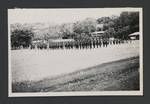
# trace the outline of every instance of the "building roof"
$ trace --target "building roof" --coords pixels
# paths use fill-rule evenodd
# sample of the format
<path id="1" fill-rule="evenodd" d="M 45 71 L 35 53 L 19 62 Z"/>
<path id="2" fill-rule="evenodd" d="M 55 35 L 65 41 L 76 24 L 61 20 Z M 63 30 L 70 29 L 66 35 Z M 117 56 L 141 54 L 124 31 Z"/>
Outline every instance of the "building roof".
<path id="1" fill-rule="evenodd" d="M 53 40 L 49 40 L 52 42 L 71 42 L 75 40 L 73 39 L 57 39 Z"/>
<path id="2" fill-rule="evenodd" d="M 140 32 L 135 32 L 131 34 L 128 35 L 131 36 L 136 36 L 140 35 Z"/>
<path id="3" fill-rule="evenodd" d="M 91 35 L 95 37 L 97 37 L 104 36 L 102 35 L 106 32 L 104 31 L 94 31 L 96 32 L 92 32 Z"/>
<path id="4" fill-rule="evenodd" d="M 106 31 L 94 31 L 96 32 L 92 32 L 92 34 L 102 34 Z"/>

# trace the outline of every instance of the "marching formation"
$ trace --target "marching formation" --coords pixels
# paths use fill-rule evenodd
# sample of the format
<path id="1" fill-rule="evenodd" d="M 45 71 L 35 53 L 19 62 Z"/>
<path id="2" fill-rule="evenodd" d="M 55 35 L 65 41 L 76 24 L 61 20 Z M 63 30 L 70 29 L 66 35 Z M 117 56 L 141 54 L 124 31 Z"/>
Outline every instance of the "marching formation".
<path id="1" fill-rule="evenodd" d="M 39 42 L 32 44 L 30 44 L 32 45 L 28 47 L 31 49 L 90 49 L 94 48 L 107 47 L 109 45 L 116 45 L 125 43 L 130 42 L 132 41 L 130 40 L 121 40 L 117 39 L 113 40 L 105 39 L 101 40 L 103 39 L 97 39 L 93 40 L 80 40 L 72 41 L 68 41 L 62 42 L 64 41 L 56 42 Z"/>

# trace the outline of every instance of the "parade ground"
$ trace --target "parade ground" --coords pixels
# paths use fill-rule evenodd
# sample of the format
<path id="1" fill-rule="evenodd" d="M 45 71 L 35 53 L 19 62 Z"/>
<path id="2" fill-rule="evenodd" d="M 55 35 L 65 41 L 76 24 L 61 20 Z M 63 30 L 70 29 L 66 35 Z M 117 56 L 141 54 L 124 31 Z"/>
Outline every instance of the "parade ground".
<path id="1" fill-rule="evenodd" d="M 28 49 L 18 50 L 10 50 L 11 62 L 11 73 L 13 85 L 15 86 L 13 90 L 16 91 L 55 91 L 78 90 L 103 90 L 106 88 L 107 90 L 116 89 L 128 89 L 131 90 L 139 88 L 133 86 L 138 84 L 139 66 L 139 40 L 130 43 L 126 43 L 117 45 L 110 45 L 107 47 L 88 49 L 68 49 L 60 50 L 62 49 L 54 50 L 47 49 L 45 50 L 32 50 Z M 120 86 L 123 82 L 126 87 Z M 127 86 L 128 84 L 128 80 L 130 80 L 129 82 L 131 86 Z M 88 81 L 88 85 L 83 83 Z M 120 83 L 116 88 L 116 83 Z M 99 86 L 100 82 L 102 83 L 100 88 Z M 38 89 L 33 87 L 38 86 Z M 99 76 L 101 72 L 102 76 Z M 96 77 L 90 77 L 94 75 Z M 77 86 L 82 88 L 76 88 Z M 57 85 L 57 87 L 53 85 Z M 23 85 L 16 85 L 21 84 Z M 89 86 L 89 88 L 86 87 Z"/>

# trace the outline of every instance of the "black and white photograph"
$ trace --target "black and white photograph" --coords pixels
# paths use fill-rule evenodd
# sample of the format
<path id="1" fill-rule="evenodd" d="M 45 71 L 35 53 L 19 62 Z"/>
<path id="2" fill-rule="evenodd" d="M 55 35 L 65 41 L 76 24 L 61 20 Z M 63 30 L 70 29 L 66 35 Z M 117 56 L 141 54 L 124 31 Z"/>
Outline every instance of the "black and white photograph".
<path id="1" fill-rule="evenodd" d="M 90 96 L 113 95 L 143 95 L 143 19 L 142 8 L 125 7 L 119 8 L 114 8 L 18 8 L 8 9 L 8 55 L 9 65 L 8 78 L 8 89 L 9 97 L 34 96 Z"/>

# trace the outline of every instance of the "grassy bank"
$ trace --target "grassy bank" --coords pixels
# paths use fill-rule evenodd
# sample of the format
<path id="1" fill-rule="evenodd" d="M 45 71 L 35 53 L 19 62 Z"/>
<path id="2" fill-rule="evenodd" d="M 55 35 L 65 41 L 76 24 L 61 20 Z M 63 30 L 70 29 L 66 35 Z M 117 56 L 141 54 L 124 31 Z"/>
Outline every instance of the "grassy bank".
<path id="1" fill-rule="evenodd" d="M 103 91 L 129 90 L 139 90 L 139 57 L 133 57 L 127 59 L 106 63 L 78 71 L 73 72 L 73 73 L 61 75 L 53 78 L 49 78 L 34 82 L 35 81 L 31 81 L 17 82 L 13 83 L 12 86 L 13 92 L 55 92 L 60 91 L 58 92 L 65 91 Z"/>

